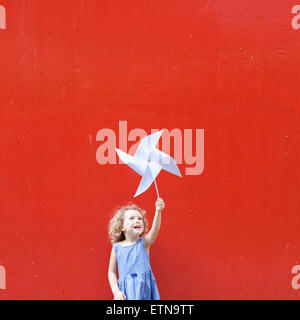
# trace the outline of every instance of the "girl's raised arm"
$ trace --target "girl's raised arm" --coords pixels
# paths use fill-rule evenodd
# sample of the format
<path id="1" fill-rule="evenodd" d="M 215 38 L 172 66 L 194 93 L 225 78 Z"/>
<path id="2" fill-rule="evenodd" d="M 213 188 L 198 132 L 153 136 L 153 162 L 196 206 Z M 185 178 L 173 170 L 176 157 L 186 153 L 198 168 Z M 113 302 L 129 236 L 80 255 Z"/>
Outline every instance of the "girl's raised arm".
<path id="1" fill-rule="evenodd" d="M 155 205 L 156 209 L 154 218 L 153 223 L 151 229 L 148 234 L 144 237 L 144 242 L 147 248 L 149 248 L 153 242 L 154 242 L 158 235 L 160 229 L 161 221 L 161 212 L 164 208 L 165 206 L 164 202 L 162 198 L 158 198 Z"/>

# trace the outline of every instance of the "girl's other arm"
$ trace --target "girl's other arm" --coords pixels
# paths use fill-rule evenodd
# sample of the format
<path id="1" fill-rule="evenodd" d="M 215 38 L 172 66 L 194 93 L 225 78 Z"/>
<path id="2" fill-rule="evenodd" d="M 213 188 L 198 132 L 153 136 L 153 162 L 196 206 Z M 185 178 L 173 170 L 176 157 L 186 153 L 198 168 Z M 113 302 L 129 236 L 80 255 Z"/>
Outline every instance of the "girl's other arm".
<path id="1" fill-rule="evenodd" d="M 115 300 L 126 300 L 126 297 L 124 293 L 119 290 L 117 279 L 117 259 L 116 254 L 114 248 L 112 248 L 109 265 L 108 273 L 108 277 L 109 281 Z"/>
<path id="2" fill-rule="evenodd" d="M 153 223 L 151 229 L 148 234 L 144 237 L 144 241 L 147 248 L 149 248 L 153 242 L 154 242 L 158 235 L 160 229 L 161 223 L 161 212 L 164 208 L 165 205 L 163 199 L 159 198 L 158 198 L 155 205 L 156 209 L 154 218 Z"/>

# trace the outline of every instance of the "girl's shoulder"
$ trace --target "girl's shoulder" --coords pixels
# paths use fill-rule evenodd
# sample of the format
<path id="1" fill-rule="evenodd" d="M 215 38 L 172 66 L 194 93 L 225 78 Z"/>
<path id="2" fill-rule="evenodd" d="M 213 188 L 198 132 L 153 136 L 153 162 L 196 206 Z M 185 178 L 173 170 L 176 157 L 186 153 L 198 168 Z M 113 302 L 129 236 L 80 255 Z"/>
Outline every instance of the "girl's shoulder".
<path id="1" fill-rule="evenodd" d="M 112 243 L 112 250 L 114 250 L 116 255 L 117 255 L 120 247 L 119 242 L 116 242 Z"/>
<path id="2" fill-rule="evenodd" d="M 121 240 L 123 241 L 119 241 L 114 244 L 116 245 L 120 245 L 121 247 L 123 243 L 124 245 L 125 240 Z"/>

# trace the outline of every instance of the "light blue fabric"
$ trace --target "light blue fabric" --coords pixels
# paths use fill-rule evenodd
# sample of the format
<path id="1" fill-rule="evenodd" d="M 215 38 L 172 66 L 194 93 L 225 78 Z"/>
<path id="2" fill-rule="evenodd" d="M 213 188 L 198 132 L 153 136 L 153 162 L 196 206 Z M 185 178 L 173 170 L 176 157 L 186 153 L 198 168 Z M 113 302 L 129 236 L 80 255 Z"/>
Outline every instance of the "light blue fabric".
<path id="1" fill-rule="evenodd" d="M 118 282 L 119 289 L 126 295 L 127 300 L 160 300 L 159 294 L 155 279 L 151 269 L 149 256 L 145 249 L 143 240 L 140 236 L 138 240 L 135 244 L 127 246 L 122 246 L 118 243 L 114 243 L 113 246 L 117 256 L 119 277 Z"/>

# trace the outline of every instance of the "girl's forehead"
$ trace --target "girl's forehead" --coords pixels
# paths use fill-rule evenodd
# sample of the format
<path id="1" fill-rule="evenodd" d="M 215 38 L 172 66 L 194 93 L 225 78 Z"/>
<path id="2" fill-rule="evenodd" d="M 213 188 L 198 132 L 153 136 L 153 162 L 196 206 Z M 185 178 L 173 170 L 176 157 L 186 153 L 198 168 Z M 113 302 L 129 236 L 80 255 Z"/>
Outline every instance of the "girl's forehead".
<path id="1" fill-rule="evenodd" d="M 130 210 L 126 210 L 125 213 L 125 217 L 135 216 L 139 215 L 137 216 L 142 216 L 140 212 L 138 210 L 132 209 L 128 209 Z"/>

